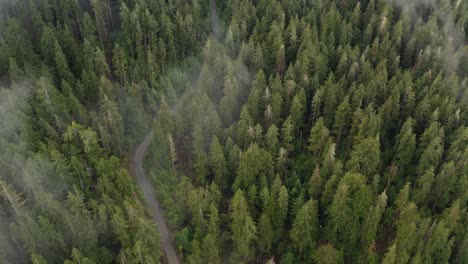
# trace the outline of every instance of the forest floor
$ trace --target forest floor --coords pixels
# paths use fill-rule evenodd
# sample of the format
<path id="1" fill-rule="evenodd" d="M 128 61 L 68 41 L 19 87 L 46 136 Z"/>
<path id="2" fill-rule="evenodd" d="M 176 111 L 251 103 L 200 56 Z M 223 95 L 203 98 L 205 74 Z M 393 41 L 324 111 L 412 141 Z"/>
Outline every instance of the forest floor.
<path id="1" fill-rule="evenodd" d="M 151 212 L 153 218 L 158 227 L 160 238 L 168 264 L 176 264 L 180 263 L 176 250 L 172 242 L 172 235 L 162 214 L 162 209 L 153 191 L 153 187 L 146 177 L 143 167 L 143 161 L 145 152 L 155 134 L 152 130 L 137 147 L 134 151 L 131 160 L 133 173 L 136 178 L 139 187 L 143 195 L 147 207 Z"/>

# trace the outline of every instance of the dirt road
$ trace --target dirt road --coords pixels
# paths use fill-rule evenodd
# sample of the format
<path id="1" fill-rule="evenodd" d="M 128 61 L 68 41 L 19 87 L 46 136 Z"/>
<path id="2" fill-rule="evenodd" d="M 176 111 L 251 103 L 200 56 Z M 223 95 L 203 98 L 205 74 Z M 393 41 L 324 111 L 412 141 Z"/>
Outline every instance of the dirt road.
<path id="1" fill-rule="evenodd" d="M 220 21 L 217 13 L 216 4 L 215 0 L 211 0 L 209 1 L 210 5 L 210 8 L 212 20 L 212 27 L 213 33 L 217 39 L 218 38 L 220 37 Z"/>
<path id="2" fill-rule="evenodd" d="M 147 179 L 142 165 L 145 152 L 153 137 L 154 133 L 152 130 L 137 147 L 134 152 L 131 160 L 133 172 L 137 180 L 140 189 L 144 197 L 146 205 L 150 210 L 154 220 L 158 227 L 160 238 L 168 264 L 179 264 L 180 262 L 177 255 L 176 250 L 172 242 L 171 233 L 162 214 L 162 210 L 160 205 L 154 194 L 152 185 Z"/>
<path id="3" fill-rule="evenodd" d="M 135 176 L 140 189 L 144 197 L 147 206 L 151 212 L 154 220 L 158 227 L 160 238 L 168 264 L 179 264 L 180 261 L 177 255 L 177 252 L 172 242 L 171 233 L 162 214 L 162 210 L 160 205 L 154 194 L 152 185 L 148 180 L 143 169 L 143 161 L 145 152 L 153 137 L 154 133 L 152 130 L 137 147 L 134 151 L 131 160 L 133 173 Z M 210 7 L 213 26 L 213 33 L 218 39 L 220 36 L 220 21 L 217 12 L 215 0 L 210 0 Z"/>

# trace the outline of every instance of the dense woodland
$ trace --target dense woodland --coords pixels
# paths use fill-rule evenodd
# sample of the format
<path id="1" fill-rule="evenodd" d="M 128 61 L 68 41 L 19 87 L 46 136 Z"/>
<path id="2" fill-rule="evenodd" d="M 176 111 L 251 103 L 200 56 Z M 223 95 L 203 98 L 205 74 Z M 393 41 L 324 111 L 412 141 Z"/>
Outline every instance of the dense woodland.
<path id="1" fill-rule="evenodd" d="M 164 209 L 182 263 L 386 263 L 468 263 L 468 41 L 468 3 L 462 0 L 235 0 L 217 1 L 221 32 L 213 35 L 209 1 L 190 0 L 1 0 L 0 9 L 0 262 L 44 264 L 158 263 L 163 260 L 157 227 L 152 221 L 129 169 L 128 159 L 132 149 L 152 129 L 155 134 L 144 164 Z"/>

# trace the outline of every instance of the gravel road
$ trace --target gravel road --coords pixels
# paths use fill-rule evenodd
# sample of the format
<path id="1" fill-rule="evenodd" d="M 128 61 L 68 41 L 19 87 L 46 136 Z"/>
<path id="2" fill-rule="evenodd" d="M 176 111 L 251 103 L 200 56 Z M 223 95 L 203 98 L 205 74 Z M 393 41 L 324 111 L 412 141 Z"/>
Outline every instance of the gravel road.
<path id="1" fill-rule="evenodd" d="M 158 228 L 166 259 L 168 264 L 179 264 L 180 262 L 175 248 L 172 242 L 171 233 L 162 214 L 162 210 L 160 205 L 154 194 L 152 184 L 148 180 L 146 176 L 142 165 L 145 152 L 153 137 L 154 133 L 152 130 L 137 147 L 134 152 L 132 158 L 132 168 L 140 189 L 144 197 L 146 205 L 150 210 L 153 218 Z"/>
<path id="2" fill-rule="evenodd" d="M 160 205 L 154 194 L 152 185 L 148 180 L 146 176 L 142 165 L 145 152 L 153 137 L 154 133 L 152 130 L 137 147 L 134 151 L 131 162 L 133 173 L 137 180 L 138 185 L 144 197 L 147 206 L 151 212 L 154 220 L 158 227 L 161 243 L 162 243 L 166 259 L 168 264 L 179 264 L 180 261 L 177 255 L 177 252 L 174 246 L 171 238 L 172 236 L 170 231 L 162 214 L 162 210 Z M 217 12 L 215 0 L 210 0 L 210 8 L 213 25 L 213 33 L 218 39 L 220 36 L 220 21 Z"/>
<path id="3" fill-rule="evenodd" d="M 210 0 L 210 8 L 212 20 L 212 27 L 213 33 L 218 39 L 220 36 L 220 21 L 217 13 L 216 4 L 215 0 Z"/>

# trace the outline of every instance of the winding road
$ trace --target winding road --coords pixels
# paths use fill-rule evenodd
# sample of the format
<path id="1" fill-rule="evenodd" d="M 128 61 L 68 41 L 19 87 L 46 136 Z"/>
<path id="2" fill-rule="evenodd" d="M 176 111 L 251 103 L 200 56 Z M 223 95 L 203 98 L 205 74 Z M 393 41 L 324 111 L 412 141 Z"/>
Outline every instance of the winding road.
<path id="1" fill-rule="evenodd" d="M 152 184 L 148 180 L 143 169 L 143 161 L 145 152 L 155 134 L 152 130 L 137 147 L 134 152 L 131 160 L 132 164 L 133 173 L 136 177 L 140 189 L 144 197 L 146 205 L 151 211 L 153 219 L 158 227 L 160 238 L 168 264 L 176 264 L 180 263 L 176 250 L 172 242 L 171 233 L 162 214 L 162 209 L 158 201 L 155 197 Z"/>
<path id="2" fill-rule="evenodd" d="M 144 155 L 154 135 L 154 131 L 152 129 L 142 142 L 137 146 L 132 154 L 131 161 L 131 167 L 133 174 L 136 178 L 139 187 L 143 195 L 147 207 L 151 212 L 154 221 L 157 225 L 159 232 L 160 238 L 164 251 L 165 256 L 168 264 L 177 264 L 181 263 L 178 257 L 176 249 L 173 244 L 171 232 L 163 216 L 161 206 L 154 193 L 152 184 L 148 181 L 143 168 Z M 220 38 L 220 23 L 217 13 L 215 0 L 210 0 L 210 8 L 213 26 L 213 33 L 215 37 Z"/>
<path id="3" fill-rule="evenodd" d="M 210 10 L 212 19 L 212 27 L 213 33 L 215 36 L 215 37 L 219 38 L 220 36 L 221 31 L 220 30 L 220 21 L 217 12 L 216 4 L 215 0 L 210 0 L 209 2 L 210 6 Z"/>

